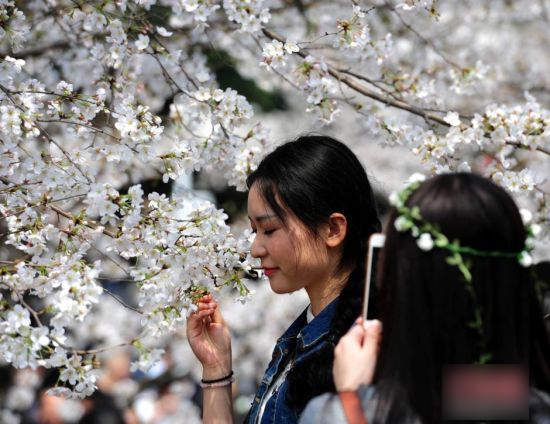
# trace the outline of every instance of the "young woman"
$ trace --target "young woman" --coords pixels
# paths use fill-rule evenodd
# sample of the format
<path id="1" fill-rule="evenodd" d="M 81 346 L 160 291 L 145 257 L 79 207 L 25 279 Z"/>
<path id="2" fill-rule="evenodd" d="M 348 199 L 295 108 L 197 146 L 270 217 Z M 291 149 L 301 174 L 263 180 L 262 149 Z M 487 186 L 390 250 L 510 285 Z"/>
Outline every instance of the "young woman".
<path id="1" fill-rule="evenodd" d="M 343 403 L 349 412 L 361 406 L 369 423 L 440 422 L 448 414 L 453 415 L 453 400 L 446 406 L 442 394 L 442 381 L 453 376 L 463 377 L 472 370 L 471 379 L 485 378 L 481 371 L 497 369 L 509 384 L 508 389 L 518 391 L 502 409 L 509 407 L 521 396 L 521 384 L 530 385 L 530 410 L 532 419 L 546 407 L 549 415 L 550 387 L 550 341 L 528 269 L 522 266 L 519 259 L 525 259 L 527 231 L 514 201 L 504 190 L 488 180 L 472 174 L 446 174 L 421 182 L 414 182 L 392 200 L 395 205 L 387 227 L 386 242 L 380 257 L 377 282 L 380 291 L 382 332 L 379 323 L 372 323 L 365 330 L 359 325 L 352 328 L 336 347 L 334 368 L 336 387 L 342 396 L 326 395 L 314 399 L 303 413 L 301 424 L 340 422 L 344 417 Z M 499 368 L 446 368 L 445 364 L 523 364 L 524 368 L 509 367 Z M 352 392 L 362 385 L 358 392 L 359 403 Z"/>
<path id="2" fill-rule="evenodd" d="M 272 358 L 258 389 L 247 418 L 246 423 L 296 423 L 307 402 L 320 393 L 335 390 L 331 372 L 334 346 L 351 325 L 360 310 L 367 239 L 380 228 L 372 191 L 366 173 L 355 155 L 343 144 L 331 138 L 322 136 L 306 136 L 281 146 L 267 156 L 249 177 L 248 213 L 252 228 L 256 235 L 251 250 L 253 256 L 260 259 L 273 291 L 277 293 L 288 293 L 305 288 L 311 303 L 277 341 Z M 230 332 L 212 298 L 209 294 L 199 302 L 199 312 L 189 317 L 187 331 L 190 345 L 203 366 L 203 419 L 205 423 L 229 423 L 233 421 L 230 386 L 232 377 Z"/>

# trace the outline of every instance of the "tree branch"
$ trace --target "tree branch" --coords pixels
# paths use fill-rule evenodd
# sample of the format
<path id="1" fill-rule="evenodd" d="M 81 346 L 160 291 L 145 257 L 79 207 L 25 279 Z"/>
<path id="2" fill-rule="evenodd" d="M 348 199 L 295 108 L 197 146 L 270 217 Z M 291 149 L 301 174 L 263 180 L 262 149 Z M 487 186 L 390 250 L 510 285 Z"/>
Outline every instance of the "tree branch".
<path id="1" fill-rule="evenodd" d="M 40 56 L 47 52 L 51 50 L 55 50 L 59 49 L 66 50 L 70 45 L 68 41 L 60 41 L 55 43 L 41 47 L 37 47 L 22 51 L 17 53 L 11 52 L 1 52 L 0 56 L 3 60 L 7 55 L 16 59 L 23 59 L 31 57 Z"/>
<path id="2" fill-rule="evenodd" d="M 75 221 L 76 220 L 74 216 L 70 213 L 63 210 L 54 205 L 48 203 L 48 207 L 53 210 L 57 213 L 73 221 Z M 89 228 L 93 229 L 97 229 L 98 225 L 95 223 L 90 222 L 90 221 L 85 220 L 81 222 Z M 103 227 L 102 232 L 102 233 L 112 238 L 117 238 L 115 233 L 112 232 L 104 228 Z"/>
<path id="3" fill-rule="evenodd" d="M 345 74 L 353 75 L 356 78 L 370 82 L 368 78 L 363 76 L 359 76 L 349 71 L 340 71 L 331 65 L 327 64 L 327 68 L 330 75 L 350 88 L 359 93 L 378 102 L 406 111 L 418 116 L 446 127 L 450 127 L 450 124 L 445 121 L 442 117 L 431 113 L 424 109 L 410 104 L 402 100 L 395 98 L 389 98 L 365 87 Z M 267 37 L 285 43 L 286 39 L 280 35 L 269 29 L 265 28 L 262 31 Z M 517 142 L 506 141 L 506 144 L 519 148 L 529 150 L 530 148 Z M 550 150 L 541 146 L 537 146 L 535 150 L 545 154 L 550 155 Z M 302 49 L 296 53 L 304 59 L 307 55 Z M 490 137 L 489 133 L 485 133 L 485 137 Z M 462 119 L 466 117 L 461 115 Z M 445 111 L 440 112 L 445 114 Z"/>
<path id="4" fill-rule="evenodd" d="M 349 87 L 363 95 L 379 102 L 393 107 L 407 111 L 423 118 L 437 123 L 447 127 L 451 126 L 442 118 L 426 111 L 420 108 L 400 100 L 387 98 L 363 86 L 353 79 L 337 70 L 332 66 L 327 64 L 329 74 Z M 286 42 L 285 38 L 266 28 L 265 27 L 262 31 L 268 38 L 277 40 L 281 42 Z M 301 50 L 296 53 L 304 59 L 307 55 Z"/>

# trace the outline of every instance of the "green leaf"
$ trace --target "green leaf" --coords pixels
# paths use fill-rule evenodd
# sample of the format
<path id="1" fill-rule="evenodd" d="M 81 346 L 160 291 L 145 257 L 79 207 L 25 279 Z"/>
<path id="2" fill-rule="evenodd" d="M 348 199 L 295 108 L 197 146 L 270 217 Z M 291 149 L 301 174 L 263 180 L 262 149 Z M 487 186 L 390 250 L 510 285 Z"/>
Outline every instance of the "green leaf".
<path id="1" fill-rule="evenodd" d="M 486 353 L 482 354 L 477 362 L 474 363 L 476 364 L 485 364 L 489 362 L 492 358 L 492 354 L 490 353 Z"/>
<path id="2" fill-rule="evenodd" d="M 470 283 L 472 280 L 472 276 L 470 271 L 468 267 L 462 260 L 462 257 L 460 263 L 458 263 L 458 267 L 462 274 L 466 282 Z"/>
<path id="3" fill-rule="evenodd" d="M 438 247 L 440 247 L 440 248 L 449 244 L 449 241 L 447 237 L 441 233 L 437 233 L 435 236 L 434 244 Z"/>
<path id="4" fill-rule="evenodd" d="M 412 217 L 417 220 L 422 220 L 421 213 L 420 215 L 420 210 L 418 206 L 414 206 L 411 210 L 410 213 L 411 217 Z"/>
<path id="5" fill-rule="evenodd" d="M 458 265 L 462 260 L 462 259 L 459 253 L 455 252 L 452 256 L 447 257 L 446 260 L 447 264 L 454 266 Z"/>
<path id="6" fill-rule="evenodd" d="M 473 329 L 480 330 L 482 326 L 482 320 L 481 313 L 479 309 L 476 309 L 474 313 L 474 320 L 469 322 L 468 325 L 469 327 Z"/>

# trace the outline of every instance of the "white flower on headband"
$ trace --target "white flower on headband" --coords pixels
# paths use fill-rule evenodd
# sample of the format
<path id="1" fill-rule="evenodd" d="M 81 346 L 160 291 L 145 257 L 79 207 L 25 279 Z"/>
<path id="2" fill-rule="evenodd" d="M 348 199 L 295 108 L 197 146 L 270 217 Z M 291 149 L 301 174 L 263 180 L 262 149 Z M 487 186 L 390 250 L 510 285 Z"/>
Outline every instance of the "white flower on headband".
<path id="1" fill-rule="evenodd" d="M 519 255 L 519 262 L 521 266 L 527 267 L 531 266 L 533 262 L 533 260 L 530 254 L 526 251 L 522 251 Z"/>
<path id="2" fill-rule="evenodd" d="M 417 187 L 411 187 L 425 181 L 426 176 L 420 173 L 413 173 L 407 180 L 404 184 L 404 186 L 401 191 L 396 191 L 392 192 L 389 196 L 389 203 L 393 206 L 398 209 L 404 206 L 404 203 L 410 193 L 410 191 L 415 189 Z"/>
<path id="3" fill-rule="evenodd" d="M 533 237 L 537 237 L 541 232 L 542 231 L 542 227 L 538 224 L 531 224 L 530 229 L 533 236 Z"/>
<path id="4" fill-rule="evenodd" d="M 397 208 L 403 206 L 402 202 L 399 195 L 399 192 L 395 191 L 389 195 L 389 204 Z"/>
<path id="5" fill-rule="evenodd" d="M 411 228 L 412 224 L 410 220 L 405 217 L 401 215 L 394 222 L 394 226 L 396 230 L 400 232 L 404 232 Z"/>
<path id="6" fill-rule="evenodd" d="M 532 213 L 527 209 L 521 208 L 519 211 L 524 225 L 528 225 L 532 220 Z"/>
<path id="7" fill-rule="evenodd" d="M 426 180 L 426 176 L 424 174 L 418 173 L 414 173 L 409 177 L 407 181 L 407 185 L 419 182 L 422 182 Z"/>
<path id="8" fill-rule="evenodd" d="M 428 251 L 432 249 L 434 245 L 434 242 L 430 233 L 422 233 L 418 239 L 417 244 L 420 249 L 424 251 Z"/>

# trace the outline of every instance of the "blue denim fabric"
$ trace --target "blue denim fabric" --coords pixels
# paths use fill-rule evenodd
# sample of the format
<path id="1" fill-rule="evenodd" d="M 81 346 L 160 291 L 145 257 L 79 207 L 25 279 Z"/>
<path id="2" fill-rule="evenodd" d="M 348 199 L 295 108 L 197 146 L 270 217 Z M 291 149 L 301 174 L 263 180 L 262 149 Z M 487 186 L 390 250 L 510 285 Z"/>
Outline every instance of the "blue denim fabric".
<path id="1" fill-rule="evenodd" d="M 306 317 L 306 308 L 277 341 L 271 360 L 261 381 L 245 423 L 250 424 L 256 424 L 259 416 L 261 400 L 268 390 L 271 383 L 283 370 L 295 350 L 295 363 L 299 363 L 327 343 L 326 339 L 336 307 L 338 300 L 337 298 L 328 305 L 308 324 Z M 303 410 L 292 407 L 285 399 L 289 381 L 285 380 L 278 390 L 274 392 L 267 404 L 260 424 L 292 424 L 297 423 Z"/>

